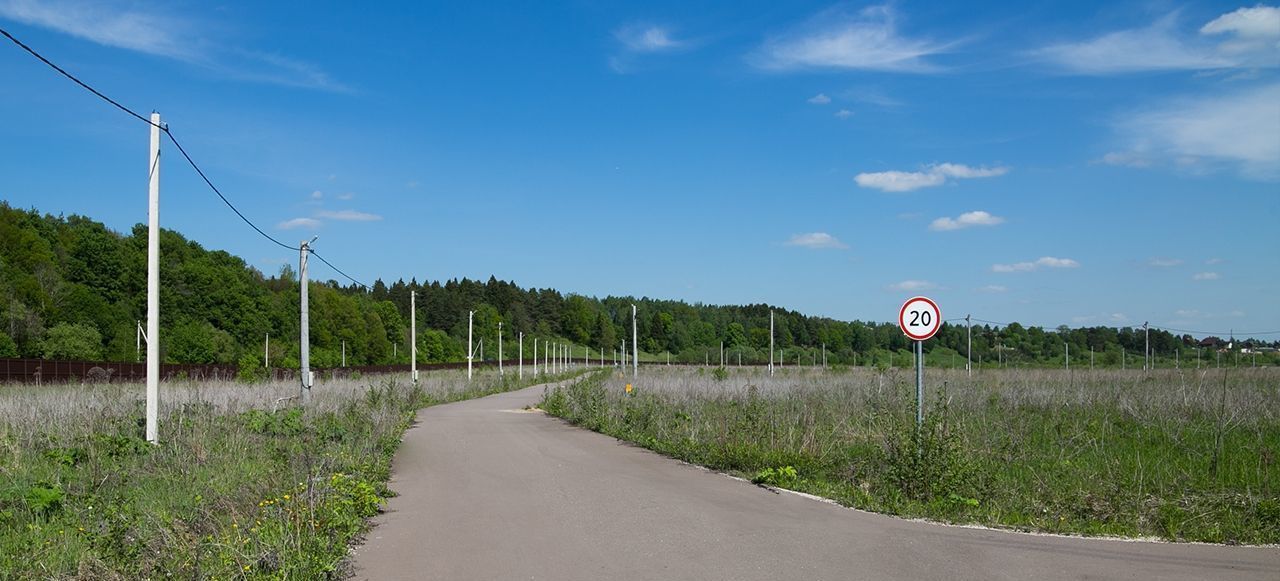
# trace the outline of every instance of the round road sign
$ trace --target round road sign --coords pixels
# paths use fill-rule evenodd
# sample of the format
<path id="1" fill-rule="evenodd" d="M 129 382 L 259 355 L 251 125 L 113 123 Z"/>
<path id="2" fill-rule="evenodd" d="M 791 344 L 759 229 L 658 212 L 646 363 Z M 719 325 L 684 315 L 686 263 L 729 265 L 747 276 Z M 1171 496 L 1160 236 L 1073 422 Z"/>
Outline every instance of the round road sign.
<path id="1" fill-rule="evenodd" d="M 913 340 L 922 341 L 929 339 L 939 330 L 942 320 L 940 309 L 935 302 L 926 297 L 917 296 L 907 300 L 901 308 L 899 316 L 899 323 L 903 333 Z"/>

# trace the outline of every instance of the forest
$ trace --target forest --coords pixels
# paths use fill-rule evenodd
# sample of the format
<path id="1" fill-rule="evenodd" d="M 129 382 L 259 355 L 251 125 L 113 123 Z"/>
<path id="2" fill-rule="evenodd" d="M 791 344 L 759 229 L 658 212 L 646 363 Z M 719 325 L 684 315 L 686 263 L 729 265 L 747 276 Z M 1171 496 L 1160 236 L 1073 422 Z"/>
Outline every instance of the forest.
<path id="1" fill-rule="evenodd" d="M 642 358 L 680 362 L 717 362 L 722 342 L 731 362 L 757 363 L 769 360 L 769 312 L 775 312 L 776 346 L 788 362 L 811 363 L 824 351 L 830 364 L 871 364 L 910 347 L 895 322 L 839 321 L 805 314 L 774 305 L 710 305 L 627 296 L 596 298 L 550 289 L 527 288 L 491 277 L 486 281 L 454 278 L 446 281 L 378 280 L 369 288 L 329 281 L 310 281 L 311 358 L 316 367 L 339 366 L 344 352 L 348 365 L 408 363 L 410 293 L 417 291 L 419 362 L 465 361 L 468 311 L 474 311 L 475 336 L 488 360 L 497 357 L 498 323 L 503 323 L 506 358 L 514 358 L 516 334 L 524 333 L 527 348 L 534 338 L 564 342 L 610 357 L 630 335 L 631 303 L 637 305 L 637 328 Z M 141 223 L 124 235 L 84 216 L 54 216 L 16 208 L 0 200 L 0 323 L 0 357 L 132 361 L 138 357 L 136 326 L 145 315 L 146 229 Z M 172 230 L 161 231 L 161 352 L 165 362 L 262 364 L 264 345 L 268 343 L 271 366 L 298 367 L 299 281 L 291 265 L 269 276 L 227 252 L 207 249 Z M 1145 337 L 1142 328 L 1081 327 L 1048 329 L 1011 323 L 1005 326 L 975 325 L 972 330 L 973 358 L 990 364 L 1023 365 L 1061 364 L 1067 344 L 1074 360 L 1116 367 L 1141 358 Z M 1151 349 L 1160 358 L 1190 357 L 1200 339 L 1153 329 L 1150 334 Z M 953 320 L 925 345 L 926 350 L 965 354 L 967 328 Z"/>

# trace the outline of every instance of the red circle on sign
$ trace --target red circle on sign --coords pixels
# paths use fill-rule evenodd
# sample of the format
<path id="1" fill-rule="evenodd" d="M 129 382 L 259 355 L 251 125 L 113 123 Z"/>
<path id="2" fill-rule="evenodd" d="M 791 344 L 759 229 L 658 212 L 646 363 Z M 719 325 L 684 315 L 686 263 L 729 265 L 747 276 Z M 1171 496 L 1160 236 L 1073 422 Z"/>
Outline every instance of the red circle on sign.
<path id="1" fill-rule="evenodd" d="M 940 309 L 935 302 L 926 297 L 916 296 L 907 300 L 900 309 L 899 320 L 900 327 L 909 338 L 918 341 L 924 341 L 935 335 L 940 328 L 942 317 Z M 906 319 L 907 309 L 914 303 L 924 302 L 933 310 L 930 314 L 932 324 L 920 325 L 908 325 Z M 921 330 L 923 327 L 923 332 L 914 332 L 910 329 Z"/>

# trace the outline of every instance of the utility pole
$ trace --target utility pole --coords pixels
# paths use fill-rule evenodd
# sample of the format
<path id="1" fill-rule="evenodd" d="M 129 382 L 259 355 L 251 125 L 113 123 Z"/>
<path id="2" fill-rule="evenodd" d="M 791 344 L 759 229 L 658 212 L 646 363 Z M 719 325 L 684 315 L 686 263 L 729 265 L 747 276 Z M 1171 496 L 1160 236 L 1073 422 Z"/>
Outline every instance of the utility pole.
<path id="1" fill-rule="evenodd" d="M 538 376 L 538 352 L 537 350 L 538 338 L 535 336 L 533 346 L 533 354 L 532 358 L 533 364 L 533 374 L 535 377 Z"/>
<path id="2" fill-rule="evenodd" d="M 519 359 L 518 370 L 518 379 L 522 380 L 523 376 L 523 334 L 522 330 L 519 334 L 519 342 L 518 355 Z"/>
<path id="3" fill-rule="evenodd" d="M 770 376 L 773 376 L 774 372 L 774 315 L 773 311 L 771 309 L 770 314 L 770 349 L 769 372 Z"/>
<path id="4" fill-rule="evenodd" d="M 724 344 L 722 340 L 720 343 L 720 367 L 724 367 L 725 363 L 724 358 Z"/>
<path id="5" fill-rule="evenodd" d="M 159 395 L 158 385 L 160 369 L 159 336 L 160 311 L 159 290 L 160 283 L 159 272 L 159 200 L 160 114 L 153 112 L 150 117 L 151 129 L 150 133 L 148 231 L 147 338 L 147 364 L 145 426 L 145 437 L 148 442 L 156 443 L 158 435 L 158 417 Z"/>
<path id="6" fill-rule="evenodd" d="M 474 311 L 469 311 L 468 320 L 468 346 L 467 359 L 468 381 L 472 380 L 473 372 L 473 357 L 474 353 L 473 346 L 473 323 Z"/>
<path id="7" fill-rule="evenodd" d="M 346 339 L 342 340 L 341 355 L 341 365 L 344 369 L 346 366 L 346 355 L 345 344 L 345 340 Z"/>
<path id="8" fill-rule="evenodd" d="M 500 375 L 500 377 L 504 376 L 503 361 L 503 353 L 502 330 L 502 323 L 500 320 L 498 323 L 498 340 L 499 354 L 498 360 Z"/>
<path id="9" fill-rule="evenodd" d="M 1069 343 L 1064 342 L 1065 350 L 1065 356 L 1064 360 L 1066 369 L 1069 370 Z"/>
<path id="10" fill-rule="evenodd" d="M 636 309 L 636 305 L 632 303 L 633 343 L 633 378 L 638 378 L 638 337 Z"/>
<path id="11" fill-rule="evenodd" d="M 269 360 L 269 333 L 267 333 L 265 337 L 264 346 L 264 368 L 270 369 Z"/>
<path id="12" fill-rule="evenodd" d="M 300 351 L 301 399 L 305 405 L 310 400 L 313 381 L 310 369 L 309 319 L 309 286 L 307 265 L 310 246 L 318 237 L 314 237 L 309 241 L 302 241 L 300 245 L 300 266 L 299 270 L 300 278 Z"/>
<path id="13" fill-rule="evenodd" d="M 967 377 L 972 377 L 972 356 L 971 354 L 972 350 L 971 327 L 971 315 L 966 314 L 967 338 L 966 362 Z"/>
<path id="14" fill-rule="evenodd" d="M 1151 367 L 1151 363 L 1149 339 L 1149 323 L 1145 321 L 1143 325 L 1144 331 L 1144 371 L 1150 372 Z"/>
<path id="15" fill-rule="evenodd" d="M 417 349 L 416 332 L 416 290 L 411 292 L 411 331 L 410 335 L 411 349 L 411 382 L 416 385 L 418 381 L 418 373 L 416 365 L 416 353 Z"/>

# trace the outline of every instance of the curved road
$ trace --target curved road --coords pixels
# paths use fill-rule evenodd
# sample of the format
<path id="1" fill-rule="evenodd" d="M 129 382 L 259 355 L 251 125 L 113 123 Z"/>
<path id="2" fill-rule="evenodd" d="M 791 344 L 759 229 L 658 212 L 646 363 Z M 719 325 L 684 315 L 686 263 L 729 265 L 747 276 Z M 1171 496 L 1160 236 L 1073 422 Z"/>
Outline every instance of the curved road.
<path id="1" fill-rule="evenodd" d="M 1280 579 L 1280 549 L 1138 542 L 1044 536 L 936 525 L 855 511 L 789 493 L 777 493 L 651 453 L 524 408 L 539 401 L 542 386 L 422 410 L 395 459 L 391 488 L 398 492 L 354 555 L 357 579 L 593 580 L 964 579 Z"/>

